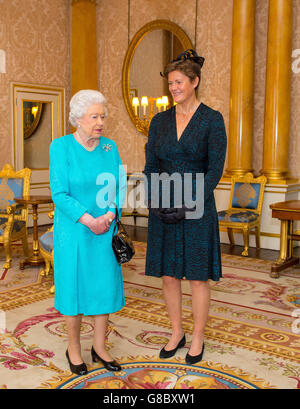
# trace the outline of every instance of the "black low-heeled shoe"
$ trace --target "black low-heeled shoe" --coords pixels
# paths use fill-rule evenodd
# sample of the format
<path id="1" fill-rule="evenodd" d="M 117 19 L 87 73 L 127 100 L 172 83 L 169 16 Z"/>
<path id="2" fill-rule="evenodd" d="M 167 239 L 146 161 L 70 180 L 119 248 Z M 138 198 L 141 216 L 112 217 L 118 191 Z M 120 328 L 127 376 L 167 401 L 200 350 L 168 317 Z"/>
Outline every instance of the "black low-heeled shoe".
<path id="1" fill-rule="evenodd" d="M 201 361 L 203 356 L 204 350 L 204 346 L 205 348 L 204 342 L 203 345 L 201 353 L 195 356 L 189 355 L 189 353 L 186 354 L 185 360 L 187 364 L 196 364 L 196 363 Z"/>
<path id="2" fill-rule="evenodd" d="M 85 363 L 83 361 L 83 363 L 78 365 L 74 365 L 71 361 L 69 355 L 68 350 L 66 350 L 66 355 L 70 368 L 71 372 L 76 374 L 79 375 L 84 375 L 88 373 L 87 367 Z"/>
<path id="3" fill-rule="evenodd" d="M 173 356 L 174 356 L 178 349 L 184 347 L 186 342 L 185 333 L 183 337 L 175 348 L 171 350 L 165 350 L 165 348 L 163 347 L 160 352 L 159 357 L 165 359 L 165 358 L 169 358 Z"/>
<path id="4" fill-rule="evenodd" d="M 99 356 L 94 349 L 92 345 L 91 354 L 93 362 L 101 362 L 108 371 L 121 371 L 122 368 L 121 367 L 119 363 L 114 360 L 112 361 L 106 361 Z"/>

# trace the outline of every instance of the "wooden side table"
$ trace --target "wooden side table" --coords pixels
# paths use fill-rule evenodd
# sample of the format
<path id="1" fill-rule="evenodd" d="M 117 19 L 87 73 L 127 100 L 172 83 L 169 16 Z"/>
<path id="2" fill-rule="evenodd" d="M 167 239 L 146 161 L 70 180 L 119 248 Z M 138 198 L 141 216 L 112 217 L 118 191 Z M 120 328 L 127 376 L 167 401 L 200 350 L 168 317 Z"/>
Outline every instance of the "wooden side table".
<path id="1" fill-rule="evenodd" d="M 289 200 L 291 201 L 280 202 L 269 205 L 272 210 L 272 217 L 279 219 L 281 223 L 280 242 L 280 256 L 272 266 L 271 269 L 271 277 L 275 278 L 279 277 L 281 271 L 299 262 L 299 258 L 293 256 L 293 240 L 300 240 L 300 235 L 296 232 L 293 231 L 293 220 L 300 220 L 300 200 Z"/>
<path id="2" fill-rule="evenodd" d="M 33 210 L 33 247 L 31 256 L 25 259 L 20 262 L 20 269 L 24 269 L 26 265 L 35 265 L 33 266 L 44 264 L 44 258 L 40 255 L 38 233 L 38 205 L 43 204 L 48 204 L 53 202 L 51 196 L 32 195 L 30 196 L 26 196 L 14 199 L 16 203 L 20 204 L 31 205 Z"/>

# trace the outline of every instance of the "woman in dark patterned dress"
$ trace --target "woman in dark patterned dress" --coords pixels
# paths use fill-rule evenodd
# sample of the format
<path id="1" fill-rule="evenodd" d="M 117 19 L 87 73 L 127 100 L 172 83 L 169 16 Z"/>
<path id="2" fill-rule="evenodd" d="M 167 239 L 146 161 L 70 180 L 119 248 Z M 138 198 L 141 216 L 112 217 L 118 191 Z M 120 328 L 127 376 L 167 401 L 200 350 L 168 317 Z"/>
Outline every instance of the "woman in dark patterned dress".
<path id="1" fill-rule="evenodd" d="M 222 175 L 226 151 L 226 133 L 222 115 L 198 100 L 196 94 L 200 81 L 204 58 L 198 56 L 194 50 L 187 50 L 166 66 L 163 75 L 168 81 L 170 93 L 177 105 L 156 115 L 151 122 L 148 142 L 146 146 L 146 159 L 145 172 L 149 213 L 146 267 L 146 275 L 163 278 L 163 292 L 172 327 L 172 335 L 169 341 L 160 352 L 160 358 L 168 358 L 174 355 L 178 349 L 184 346 L 186 341 L 182 326 L 181 279 L 189 280 L 192 294 L 192 308 L 194 324 L 192 342 L 185 359 L 188 364 L 195 364 L 202 359 L 204 348 L 204 331 L 208 315 L 210 299 L 210 289 L 208 280 L 218 281 L 222 275 L 218 220 L 214 196 L 214 191 Z M 183 180 L 181 189 L 183 206 L 179 206 L 174 196 L 175 184 L 170 185 L 169 206 L 163 205 L 162 198 L 166 192 L 159 181 L 158 199 L 160 204 L 155 203 L 154 185 L 158 175 L 166 174 L 171 176 L 176 172 L 181 175 Z M 200 174 L 204 175 L 203 216 L 194 217 L 191 207 L 184 199 L 184 186 L 189 186 L 194 203 L 197 195 L 197 177 Z M 187 185 L 185 174 L 192 176 L 192 184 Z"/>

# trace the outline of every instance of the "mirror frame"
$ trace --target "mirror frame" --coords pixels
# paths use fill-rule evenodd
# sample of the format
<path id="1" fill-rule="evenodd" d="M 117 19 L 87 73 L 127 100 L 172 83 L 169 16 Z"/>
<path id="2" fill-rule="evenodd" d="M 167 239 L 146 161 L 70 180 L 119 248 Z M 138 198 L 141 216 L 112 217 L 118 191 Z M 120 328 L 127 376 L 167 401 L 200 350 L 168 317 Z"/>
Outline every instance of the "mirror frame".
<path id="1" fill-rule="evenodd" d="M 150 22 L 145 25 L 135 34 L 128 47 L 125 57 L 123 65 L 122 74 L 122 90 L 124 102 L 128 113 L 131 120 L 135 126 L 137 130 L 147 136 L 148 136 L 148 127 L 144 127 L 140 126 L 135 119 L 134 110 L 130 99 L 129 86 L 129 72 L 131 64 L 135 51 L 139 44 L 146 35 L 152 31 L 162 29 L 169 31 L 175 35 L 181 43 L 184 50 L 188 49 L 193 47 L 192 43 L 188 36 L 181 27 L 169 20 L 155 20 Z"/>
<path id="2" fill-rule="evenodd" d="M 28 124 L 25 123 L 25 117 L 24 106 L 23 107 L 23 119 L 24 135 L 24 139 L 31 137 L 37 128 L 39 124 L 41 117 L 43 109 L 43 103 L 41 102 L 35 102 L 35 103 L 37 107 L 37 112 L 32 121 L 29 121 L 28 119 Z M 31 101 L 25 101 L 24 99 L 23 104 L 24 105 L 24 102 L 33 102 Z"/>

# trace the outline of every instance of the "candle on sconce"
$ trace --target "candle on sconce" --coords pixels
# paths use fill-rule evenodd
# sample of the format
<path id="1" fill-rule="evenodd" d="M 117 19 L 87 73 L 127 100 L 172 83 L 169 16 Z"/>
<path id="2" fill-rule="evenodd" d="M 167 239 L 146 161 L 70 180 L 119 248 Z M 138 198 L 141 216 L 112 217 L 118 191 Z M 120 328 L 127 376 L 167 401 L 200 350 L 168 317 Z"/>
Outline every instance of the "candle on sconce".
<path id="1" fill-rule="evenodd" d="M 38 106 L 33 106 L 31 110 L 32 114 L 34 117 L 35 118 L 38 111 Z"/>
<path id="2" fill-rule="evenodd" d="M 143 96 L 141 100 L 141 104 L 143 107 L 143 114 L 145 117 L 146 113 L 146 109 L 148 105 L 148 100 L 147 96 Z"/>
<path id="3" fill-rule="evenodd" d="M 133 97 L 132 102 L 133 107 L 134 105 L 135 112 L 136 117 L 137 115 L 137 109 L 139 105 L 139 101 L 138 97 Z"/>
<path id="4" fill-rule="evenodd" d="M 168 107 L 168 98 L 167 96 L 163 96 L 162 99 L 162 104 L 165 112 L 167 105 Z"/>
<path id="5" fill-rule="evenodd" d="M 158 107 L 158 112 L 160 112 L 162 104 L 162 99 L 161 98 L 157 98 L 156 103 L 157 109 Z"/>

